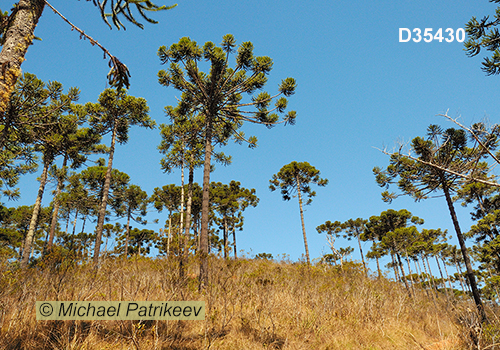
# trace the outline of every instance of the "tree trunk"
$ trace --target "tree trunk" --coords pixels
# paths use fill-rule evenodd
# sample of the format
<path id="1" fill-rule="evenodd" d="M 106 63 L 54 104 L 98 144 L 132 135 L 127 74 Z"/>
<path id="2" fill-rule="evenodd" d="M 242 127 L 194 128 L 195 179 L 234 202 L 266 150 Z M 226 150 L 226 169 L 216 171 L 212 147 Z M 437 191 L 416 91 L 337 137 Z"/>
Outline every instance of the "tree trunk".
<path id="1" fill-rule="evenodd" d="M 414 296 L 416 296 L 415 290 L 414 287 L 414 283 L 415 285 L 413 278 L 412 273 L 413 275 L 411 268 L 410 262 L 407 250 L 405 248 L 405 255 L 408 268 L 410 280 L 411 280 L 411 288 Z"/>
<path id="2" fill-rule="evenodd" d="M 227 259 L 228 257 L 228 234 L 227 219 L 225 214 L 223 217 L 223 239 L 224 259 Z"/>
<path id="3" fill-rule="evenodd" d="M 425 291 L 428 297 L 429 297 L 429 292 L 427 288 L 425 288 L 425 286 L 422 282 L 421 275 L 422 277 L 422 272 L 419 266 L 418 259 L 418 258 L 413 260 L 414 262 L 415 267 L 417 274 L 417 280 L 419 284 Z M 418 266 L 417 264 L 418 262 Z"/>
<path id="4" fill-rule="evenodd" d="M 378 274 L 378 278 L 380 279 L 382 275 L 380 267 L 380 265 L 378 256 L 377 255 L 376 260 Z"/>
<path id="5" fill-rule="evenodd" d="M 130 225 L 130 220 L 131 214 L 130 209 L 129 207 L 127 218 L 127 224 L 125 242 L 125 259 L 129 258 L 128 257 L 128 247 L 129 243 Z"/>
<path id="6" fill-rule="evenodd" d="M 111 181 L 112 167 L 113 159 L 115 148 L 116 137 L 117 129 L 117 124 L 116 119 L 114 122 L 111 143 L 110 151 L 104 186 L 102 199 L 98 215 L 98 223 L 96 229 L 96 239 L 94 249 L 94 254 L 93 261 L 94 267 L 98 268 L 100 248 L 103 230 L 105 216 Z"/>
<path id="7" fill-rule="evenodd" d="M 56 193 L 54 197 L 54 207 L 52 215 L 51 224 L 48 242 L 47 245 L 47 252 L 50 252 L 51 248 L 52 248 L 56 225 L 57 225 L 58 213 L 60 205 L 59 198 L 63 185 L 63 180 L 59 179 L 58 178 L 58 183 Z M 65 168 L 67 164 L 67 160 L 68 156 L 66 154 L 63 161 L 62 168 L 63 169 Z"/>
<path id="8" fill-rule="evenodd" d="M 79 211 L 77 208 L 75 215 L 75 219 L 73 225 L 72 236 L 75 236 L 76 230 L 77 219 L 79 212 Z"/>
<path id="9" fill-rule="evenodd" d="M 310 265 L 310 259 L 308 246 L 307 241 L 306 233 L 303 213 L 302 200 L 300 188 L 301 185 L 300 180 L 298 176 L 296 176 L 297 188 L 299 203 L 300 212 L 301 220 L 303 235 L 304 242 L 306 255 L 307 264 Z"/>
<path id="10" fill-rule="evenodd" d="M 399 253 L 396 252 L 396 256 L 398 261 L 398 265 L 401 271 L 403 281 L 410 297 L 411 299 L 412 295 L 411 290 L 408 284 L 408 281 L 405 274 L 404 269 Z"/>
<path id="11" fill-rule="evenodd" d="M 401 281 L 400 277 L 398 272 L 397 265 L 394 258 L 394 253 L 391 251 L 390 253 L 391 255 L 393 271 L 394 271 L 396 281 L 399 282 Z"/>
<path id="12" fill-rule="evenodd" d="M 184 165 L 182 160 L 181 167 L 181 194 L 180 213 L 180 217 L 179 238 L 178 236 L 180 252 L 179 253 L 179 277 L 181 280 L 184 276 L 184 268 L 185 270 L 184 261 L 184 254 L 186 248 L 185 243 L 185 239 L 184 224 L 184 202 L 185 198 L 184 183 Z M 184 157 L 184 154 L 181 156 Z"/>
<path id="13" fill-rule="evenodd" d="M 425 283 L 427 278 L 426 273 L 427 275 L 425 265 L 423 262 L 424 268 L 425 272 L 422 272 L 422 268 L 420 267 L 420 263 L 418 258 L 417 256 L 416 263 L 418 266 L 419 271 L 420 269 L 420 274 L 422 275 L 423 279 L 423 286 L 426 290 L 428 288 L 425 288 Z"/>
<path id="14" fill-rule="evenodd" d="M 167 245 L 167 259 L 170 255 L 170 245 L 172 234 L 171 230 L 172 224 L 172 211 L 170 211 L 169 214 L 169 226 L 168 230 Z"/>
<path id="15" fill-rule="evenodd" d="M 466 294 L 466 289 L 464 285 L 464 283 L 462 279 L 462 274 L 461 269 L 460 269 L 455 255 L 452 255 L 453 259 L 456 269 L 458 276 L 459 282 L 460 282 L 463 293 Z"/>
<path id="16" fill-rule="evenodd" d="M 475 303 L 479 313 L 482 319 L 482 322 L 486 322 L 487 318 L 484 309 L 477 286 L 476 280 L 474 274 L 465 243 L 465 240 L 462 234 L 450 194 L 449 189 L 443 175 L 440 177 L 442 178 L 441 182 L 443 191 L 445 195 L 448 206 L 453 223 L 460 246 L 466 267 L 467 271 L 467 275 L 471 288 Z"/>
<path id="17" fill-rule="evenodd" d="M 20 0 L 10 16 L 9 20 L 9 24 L 4 35 L 4 41 L 0 55 L 0 113 L 4 113 L 8 107 L 9 101 L 17 80 L 21 74 L 21 65 L 25 58 L 26 53 L 33 40 L 35 28 L 42 13 L 45 5 L 45 0 Z"/>
<path id="18" fill-rule="evenodd" d="M 360 253 L 362 260 L 363 266 L 366 276 L 368 276 L 368 273 L 364 257 L 362 249 L 360 237 L 359 233 L 357 233 L 356 237 L 357 237 Z"/>
<path id="19" fill-rule="evenodd" d="M 24 268 L 27 266 L 29 259 L 30 255 L 37 222 L 41 206 L 42 199 L 47 178 L 48 173 L 48 169 L 50 165 L 51 161 L 48 160 L 47 157 L 44 157 L 44 166 L 40 180 L 40 184 L 36 201 L 34 207 L 30 224 L 28 232 L 26 238 L 21 263 L 21 267 Z"/>
<path id="20" fill-rule="evenodd" d="M 67 218 L 66 220 L 65 235 L 67 235 L 69 227 L 70 217 L 70 208 L 68 208 Z"/>
<path id="21" fill-rule="evenodd" d="M 442 283 L 444 288 L 446 297 L 449 302 L 449 296 L 445 281 L 444 276 L 442 272 L 441 265 L 440 267 L 439 261 L 437 255 L 435 255 L 435 259 L 437 263 L 438 268 L 440 273 L 441 278 L 443 283 Z"/>
<path id="22" fill-rule="evenodd" d="M 234 258 L 237 259 L 237 252 L 236 239 L 236 235 L 235 231 L 236 231 L 234 226 L 233 224 L 233 228 L 232 230 L 233 235 L 234 251 Z"/>
<path id="23" fill-rule="evenodd" d="M 185 246 L 183 257 L 183 262 L 185 266 L 187 266 L 188 260 L 188 255 L 189 249 L 188 249 L 191 224 L 192 199 L 193 195 L 194 171 L 194 166 L 192 165 L 194 161 L 193 157 L 195 156 L 191 155 L 191 162 L 189 167 L 188 184 L 188 197 L 186 205 L 186 221 L 184 237 L 184 248 Z"/>
<path id="24" fill-rule="evenodd" d="M 425 263 L 427 263 L 427 267 L 429 272 L 429 277 L 431 284 L 432 288 L 436 291 L 437 291 L 437 287 L 435 282 L 433 276 L 430 265 L 429 261 L 426 255 L 425 257 L 424 266 L 425 268 Z"/>
<path id="25" fill-rule="evenodd" d="M 89 215 L 84 213 L 82 227 L 81 232 L 83 235 L 84 231 L 86 222 L 87 215 Z"/>
<path id="26" fill-rule="evenodd" d="M 451 283 L 451 280 L 449 274 L 447 270 L 446 263 L 444 259 L 444 258 L 441 257 L 441 260 L 443 264 L 446 276 L 447 276 L 447 279 L 450 290 L 451 291 L 453 292 L 454 289 Z"/>
<path id="27" fill-rule="evenodd" d="M 203 184 L 202 207 L 202 212 L 199 253 L 200 257 L 200 262 L 199 289 L 204 291 L 208 284 L 208 256 L 209 250 L 208 243 L 209 223 L 210 201 L 209 195 L 210 187 L 211 154 L 212 152 L 212 115 L 207 115 L 206 133 L 205 142 L 205 157 L 204 161 Z"/>

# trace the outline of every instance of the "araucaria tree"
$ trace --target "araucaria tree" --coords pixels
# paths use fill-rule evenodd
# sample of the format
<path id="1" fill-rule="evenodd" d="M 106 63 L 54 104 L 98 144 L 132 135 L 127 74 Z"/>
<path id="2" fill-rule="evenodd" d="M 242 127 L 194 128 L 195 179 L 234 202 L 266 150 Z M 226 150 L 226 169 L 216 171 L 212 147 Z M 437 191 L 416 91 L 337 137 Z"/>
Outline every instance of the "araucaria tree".
<path id="1" fill-rule="evenodd" d="M 236 239 L 236 228 L 242 230 L 243 222 L 242 212 L 249 206 L 256 207 L 259 201 L 255 189 L 247 189 L 240 186 L 240 182 L 232 180 L 229 185 L 218 183 L 212 183 L 211 189 L 212 205 L 214 212 L 219 214 L 219 218 L 215 217 L 214 220 L 221 228 L 223 232 L 223 242 L 224 258 L 228 258 L 228 240 L 229 232 L 233 232 L 233 239 L 234 257 L 237 258 Z"/>
<path id="2" fill-rule="evenodd" d="M 82 111 L 88 115 L 90 124 L 99 134 L 111 134 L 111 142 L 107 169 L 102 199 L 98 215 L 98 221 L 96 229 L 96 238 L 93 261 L 96 266 L 98 262 L 102 235 L 108 197 L 111 180 L 112 167 L 116 141 L 121 144 L 128 142 L 128 132 L 131 125 L 137 125 L 151 129 L 155 127 L 155 122 L 148 115 L 149 110 L 145 99 L 127 95 L 124 90 L 118 92 L 111 89 L 107 89 L 99 96 L 98 103 L 87 103 Z"/>
<path id="3" fill-rule="evenodd" d="M 479 22 L 475 16 L 467 23 L 465 29 L 469 38 L 464 44 L 468 56 L 472 57 L 478 55 L 482 49 L 492 52 L 492 56 L 484 58 L 482 70 L 489 75 L 495 75 L 500 73 L 500 69 L 499 65 L 500 61 L 500 33 L 497 28 L 500 24 L 500 8 L 497 8 L 494 18 L 490 20 L 489 16 L 485 16 Z M 494 0 L 489 1 L 498 3 L 500 1 Z"/>
<path id="4" fill-rule="evenodd" d="M 444 194 L 456 233 L 467 270 L 467 275 L 475 302 L 483 320 L 487 320 L 477 285 L 474 273 L 463 235 L 461 231 L 453 203 L 452 196 L 462 183 L 460 176 L 443 170 L 456 168 L 460 169 L 466 164 L 470 164 L 469 159 L 476 157 L 473 150 L 467 147 L 467 139 L 465 131 L 451 128 L 444 131 L 436 125 L 431 125 L 428 129 L 427 138 L 416 137 L 412 141 L 411 146 L 413 151 L 416 155 L 413 160 L 398 153 L 391 154 L 390 164 L 385 171 L 376 166 L 373 171 L 376 176 L 376 180 L 379 185 L 387 189 L 390 184 L 396 183 L 402 194 L 409 195 L 417 201 L 427 198 L 429 194 L 440 191 Z M 386 190 L 382 194 L 384 201 L 391 202 L 397 195 Z M 463 170 L 457 172 L 463 173 Z"/>
<path id="5" fill-rule="evenodd" d="M 244 122 L 262 124 L 268 127 L 281 123 L 294 123 L 296 114 L 293 110 L 288 112 L 280 122 L 279 114 L 283 114 L 287 106 L 287 97 L 295 93 L 296 81 L 292 78 L 287 78 L 281 82 L 278 93 L 272 96 L 266 92 L 254 93 L 263 88 L 267 81 L 266 75 L 271 71 L 273 63 L 271 58 L 264 56 L 254 57 L 252 42 L 244 42 L 237 49 L 235 68 L 230 67 L 230 55 L 236 51 L 236 41 L 231 34 L 224 35 L 220 48 L 208 41 L 202 48 L 196 42 L 187 37 L 182 38 L 179 43 L 171 45 L 170 48 L 163 46 L 159 48 L 158 55 L 163 64 L 170 62 L 168 70 L 161 70 L 158 74 L 160 84 L 167 86 L 172 85 L 183 94 L 179 107 L 184 115 L 199 114 L 205 118 L 205 146 L 201 234 L 200 288 L 204 288 L 208 282 L 208 243 L 210 172 L 214 130 L 231 135 L 240 141 L 247 141 L 254 147 L 257 140 L 253 137 L 246 139 L 243 133 L 238 130 Z M 200 72 L 198 64 L 202 59 L 209 62 L 211 67 L 208 73 Z M 253 96 L 248 102 L 242 100 L 244 94 Z M 276 105 L 270 106 L 274 100 Z"/>
<path id="6" fill-rule="evenodd" d="M 127 222 L 125 234 L 124 253 L 126 259 L 128 256 L 129 241 L 131 228 L 130 225 L 130 220 L 143 224 L 148 223 L 143 218 L 147 213 L 148 197 L 146 192 L 141 189 L 138 185 L 129 185 L 123 192 L 119 198 L 117 198 L 116 205 L 119 207 L 118 214 L 127 217 Z"/>
<path id="7" fill-rule="evenodd" d="M 296 191 L 298 196 L 303 236 L 305 247 L 307 263 L 310 264 L 310 259 L 303 214 L 303 203 L 302 196 L 307 197 L 306 205 L 310 204 L 316 192 L 311 190 L 310 184 L 315 184 L 319 186 L 325 186 L 329 180 L 320 178 L 320 171 L 315 168 L 306 162 L 298 162 L 294 161 L 289 164 L 282 167 L 278 173 L 273 175 L 272 179 L 270 181 L 270 190 L 273 191 L 279 188 L 284 201 L 287 201 L 291 199 Z"/>

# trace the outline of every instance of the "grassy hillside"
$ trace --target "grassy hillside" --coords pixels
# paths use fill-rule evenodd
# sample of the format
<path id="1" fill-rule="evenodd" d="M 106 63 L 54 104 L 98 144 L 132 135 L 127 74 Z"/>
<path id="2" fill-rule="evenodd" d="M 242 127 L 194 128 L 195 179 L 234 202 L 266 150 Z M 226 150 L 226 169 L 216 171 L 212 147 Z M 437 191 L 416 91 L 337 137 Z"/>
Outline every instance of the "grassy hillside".
<path id="1" fill-rule="evenodd" d="M 0 266 L 0 349 L 324 349 L 469 349 L 468 330 L 474 322 L 473 304 L 463 301 L 447 302 L 444 296 L 436 298 L 422 290 L 418 290 L 412 299 L 404 287 L 384 278 L 365 277 L 358 265 L 350 264 L 343 269 L 322 265 L 309 267 L 303 264 L 257 260 L 224 261 L 213 257 L 210 264 L 210 285 L 205 293 L 197 292 L 196 262 L 191 262 L 190 273 L 181 284 L 178 279 L 177 265 L 174 260 L 141 258 L 127 261 L 106 259 L 97 273 L 89 266 L 59 264 L 55 261 L 23 271 L 9 270 L 8 265 Z M 206 300 L 206 313 L 205 321 L 76 321 L 36 321 L 35 300 L 156 300 L 160 301 L 183 300 Z"/>

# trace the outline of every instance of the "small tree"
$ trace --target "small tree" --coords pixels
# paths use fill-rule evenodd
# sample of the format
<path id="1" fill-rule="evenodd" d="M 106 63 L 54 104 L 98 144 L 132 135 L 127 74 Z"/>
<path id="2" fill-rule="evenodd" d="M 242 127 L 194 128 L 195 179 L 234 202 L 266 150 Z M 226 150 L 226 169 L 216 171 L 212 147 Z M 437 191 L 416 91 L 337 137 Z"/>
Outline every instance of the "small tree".
<path id="1" fill-rule="evenodd" d="M 212 183 L 211 189 L 212 207 L 213 210 L 220 215 L 220 218 L 216 218 L 215 222 L 221 226 L 223 233 L 224 259 L 228 257 L 228 237 L 230 232 L 233 232 L 234 254 L 235 258 L 237 257 L 236 242 L 236 228 L 242 230 L 243 222 L 242 212 L 250 205 L 254 207 L 258 204 L 259 200 L 255 194 L 255 189 L 250 190 L 242 187 L 240 187 L 240 182 L 232 180 L 229 185 L 218 183 Z"/>
<path id="2" fill-rule="evenodd" d="M 298 196 L 301 220 L 307 263 L 310 264 L 310 260 L 303 214 L 303 205 L 302 196 L 304 195 L 307 199 L 305 205 L 309 205 L 316 194 L 316 192 L 311 190 L 310 184 L 315 184 L 319 186 L 326 186 L 329 180 L 320 178 L 320 171 L 316 169 L 307 162 L 294 162 L 291 163 L 282 167 L 278 173 L 274 175 L 270 181 L 270 190 L 274 191 L 279 188 L 280 189 L 283 200 L 288 201 L 293 197 L 295 192 L 296 192 Z"/>
<path id="3" fill-rule="evenodd" d="M 136 185 L 130 185 L 122 192 L 120 197 L 117 200 L 119 206 L 118 213 L 120 215 L 127 216 L 127 222 L 125 235 L 124 250 L 125 258 L 128 258 L 129 235 L 130 231 L 130 219 L 141 224 L 146 224 L 143 218 L 147 212 L 148 197 L 146 192 Z"/>

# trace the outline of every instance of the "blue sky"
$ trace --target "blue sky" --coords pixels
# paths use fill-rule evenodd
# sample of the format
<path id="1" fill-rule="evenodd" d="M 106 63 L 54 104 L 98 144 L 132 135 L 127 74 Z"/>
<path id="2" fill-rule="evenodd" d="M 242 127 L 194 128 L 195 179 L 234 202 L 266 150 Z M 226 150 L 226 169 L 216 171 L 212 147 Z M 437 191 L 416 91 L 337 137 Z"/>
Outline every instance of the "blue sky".
<path id="1" fill-rule="evenodd" d="M 326 187 L 317 189 L 317 196 L 305 212 L 305 220 L 312 260 L 329 251 L 325 237 L 316 233 L 315 227 L 325 222 L 377 215 L 388 209 L 406 209 L 425 220 L 424 228 L 453 229 L 444 198 L 433 198 L 416 204 L 409 198 L 399 198 L 390 205 L 383 203 L 372 173 L 373 166 L 387 167 L 389 159 L 376 148 L 393 147 L 399 141 L 407 142 L 415 136 L 424 135 L 428 125 L 432 123 L 448 127 L 454 126 L 438 114 L 446 112 L 467 124 L 489 118 L 493 123 L 497 121 L 499 77 L 488 77 L 480 70 L 482 54 L 468 59 L 460 42 L 399 43 L 399 28 L 433 28 L 434 33 L 439 28 L 462 28 L 472 16 L 482 17 L 494 13 L 495 5 L 485 1 L 313 1 L 207 1 L 179 0 L 176 9 L 151 15 L 160 23 L 155 25 L 146 23 L 143 31 L 126 22 L 127 30 L 109 30 L 90 1 L 52 1 L 51 4 L 128 66 L 132 74 L 129 94 L 147 98 L 151 116 L 159 123 L 169 122 L 162 111 L 164 106 L 175 105 L 180 92 L 158 85 L 156 73 L 163 68 L 156 54 L 159 47 L 177 42 L 185 35 L 203 45 L 207 40 L 219 44 L 224 34 L 232 33 L 238 42 L 251 41 L 255 46 L 254 54 L 270 56 L 275 63 L 265 90 L 271 93 L 276 92 L 280 80 L 290 76 L 298 81 L 297 93 L 289 99 L 289 108 L 297 111 L 296 126 L 279 126 L 269 130 L 262 126 L 245 125 L 245 134 L 258 136 L 258 148 L 251 150 L 245 146 L 229 145 L 223 151 L 233 157 L 233 164 L 227 167 L 218 166 L 210 180 L 227 183 L 237 179 L 245 188 L 255 188 L 260 201 L 258 207 L 246 209 L 244 231 L 237 235 L 238 249 L 253 253 L 288 254 L 293 261 L 304 253 L 297 199 L 285 203 L 278 193 L 268 191 L 269 179 L 284 165 L 294 161 L 306 161 L 317 168 L 330 182 Z M 99 48 L 91 46 L 47 7 L 34 34 L 42 39 L 30 47 L 21 69 L 35 74 L 44 81 L 57 79 L 67 88 L 75 85 L 81 89 L 80 102 L 94 101 L 106 87 L 108 67 Z M 114 167 L 129 174 L 132 182 L 151 194 L 154 187 L 180 182 L 180 173 L 163 174 L 159 165 L 160 155 L 156 148 L 160 142 L 159 130 L 141 130 L 131 129 L 129 144 L 117 148 Z M 33 176 L 27 176 L 21 181 L 22 200 L 11 205 L 34 203 L 38 184 Z M 457 209 L 464 232 L 470 228 L 470 208 Z M 352 257 L 359 260 L 356 243 L 339 241 L 340 246 L 352 245 L 356 249 Z M 150 213 L 148 221 L 158 217 L 163 224 L 167 214 Z M 195 180 L 201 183 L 201 169 L 195 175 Z M 47 191 L 44 202 L 48 203 L 50 196 Z M 369 243 L 364 243 L 364 251 L 369 250 Z"/>

